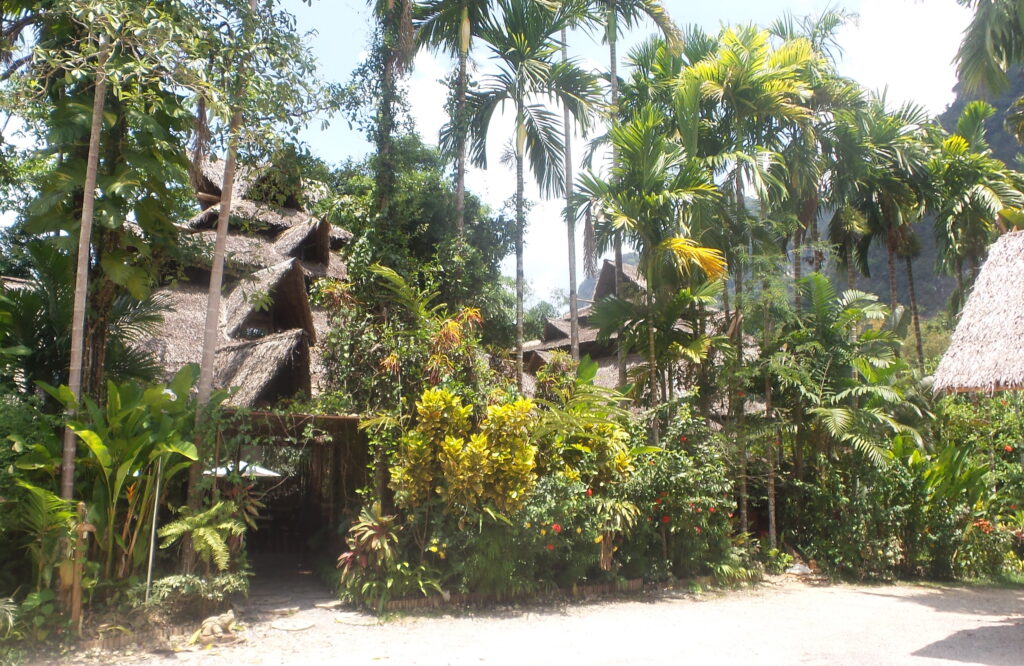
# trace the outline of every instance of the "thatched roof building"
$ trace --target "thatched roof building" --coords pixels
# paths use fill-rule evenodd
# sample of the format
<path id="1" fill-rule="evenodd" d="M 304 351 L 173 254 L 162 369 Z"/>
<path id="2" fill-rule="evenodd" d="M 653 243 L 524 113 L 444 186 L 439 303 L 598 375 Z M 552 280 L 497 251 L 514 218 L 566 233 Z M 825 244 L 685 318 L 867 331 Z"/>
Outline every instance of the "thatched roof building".
<path id="1" fill-rule="evenodd" d="M 214 381 L 217 387 L 237 387 L 236 391 L 226 403 L 231 406 L 260 407 L 272 405 L 279 400 L 300 394 L 309 395 L 311 391 L 309 368 L 310 363 L 308 342 L 304 330 L 297 329 L 252 340 L 230 344 L 218 349 Z"/>
<path id="2" fill-rule="evenodd" d="M 581 356 L 588 356 L 598 363 L 598 371 L 593 383 L 608 388 L 616 388 L 618 381 L 618 368 L 617 351 L 614 334 L 607 340 L 598 340 L 598 328 L 590 323 L 592 306 L 579 308 L 579 343 Z M 550 361 L 554 351 L 569 352 L 571 347 L 570 332 L 570 318 L 569 313 L 546 320 L 542 339 L 529 342 L 524 345 L 524 367 L 532 376 L 544 365 Z M 615 293 L 615 263 L 605 259 L 595 284 L 593 299 L 594 303 Z M 624 264 L 620 279 L 628 295 L 636 296 L 646 291 L 646 281 L 634 265 Z M 714 312 L 708 317 L 709 327 L 716 334 L 732 334 L 735 317 L 730 318 L 721 312 Z M 759 355 L 758 345 L 752 337 L 744 336 L 743 357 L 753 360 Z M 647 364 L 646 356 L 641 353 L 628 354 L 626 361 L 627 373 L 634 368 Z M 678 331 L 691 332 L 691 324 L 681 319 L 675 326 Z M 524 382 L 524 387 L 532 387 L 535 383 L 529 375 Z"/>
<path id="3" fill-rule="evenodd" d="M 1018 346 L 1024 335 L 1024 293 L 1018 285 L 1024 268 L 1024 231 L 1003 234 L 991 248 L 967 300 L 949 346 L 942 358 L 934 375 L 933 390 L 938 392 L 995 391 L 1024 388 L 1024 355 Z"/>
<path id="4" fill-rule="evenodd" d="M 305 330 L 311 342 L 316 342 L 316 333 L 306 291 L 305 277 L 301 268 L 294 258 L 273 266 L 256 272 L 247 280 L 242 280 L 226 299 L 224 315 L 224 329 L 228 337 L 250 339 L 265 336 L 276 331 L 296 329 Z"/>
<path id="5" fill-rule="evenodd" d="M 316 345 L 328 328 L 328 317 L 310 306 L 309 288 L 318 277 L 345 278 L 348 272 L 337 250 L 353 236 L 298 208 L 304 199 L 298 178 L 292 173 L 280 174 L 272 164 L 238 170 L 227 243 L 225 297 L 222 301 L 215 366 L 215 385 L 220 388 L 239 387 L 230 403 L 239 406 L 264 406 L 298 393 L 316 395 L 324 380 L 323 350 Z M 223 163 L 203 163 L 196 196 L 204 209 L 182 227 L 186 242 L 191 243 L 185 281 L 160 289 L 156 296 L 169 306 L 160 334 L 139 344 L 153 351 L 170 375 L 187 363 L 200 363 L 208 295 L 209 272 L 214 252 Z"/>

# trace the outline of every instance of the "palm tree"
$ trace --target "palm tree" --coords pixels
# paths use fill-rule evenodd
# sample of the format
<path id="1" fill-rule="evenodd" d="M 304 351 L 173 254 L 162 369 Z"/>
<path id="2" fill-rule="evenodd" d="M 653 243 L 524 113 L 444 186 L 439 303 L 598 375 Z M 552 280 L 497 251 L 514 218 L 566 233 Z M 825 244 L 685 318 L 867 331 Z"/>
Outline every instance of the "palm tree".
<path id="1" fill-rule="evenodd" d="M 524 168 L 527 158 L 542 195 L 559 194 L 563 188 L 563 137 L 556 118 L 544 102 L 555 99 L 564 106 L 581 127 L 587 127 L 590 111 L 599 101 L 599 91 L 596 79 L 572 62 L 554 62 L 559 46 L 554 37 L 575 18 L 566 7 L 552 12 L 532 0 L 499 0 L 496 4 L 500 11 L 485 21 L 480 33 L 499 71 L 482 82 L 480 89 L 472 93 L 467 102 L 470 117 L 471 155 L 474 163 L 483 168 L 487 167 L 486 148 L 488 131 L 495 111 L 507 104 L 511 105 L 515 115 L 512 149 L 516 171 L 516 362 L 517 382 L 522 386 L 523 364 L 523 303 L 525 283 L 523 269 L 523 239 L 525 227 Z"/>
<path id="2" fill-rule="evenodd" d="M 964 38 L 955 59 L 959 77 L 970 93 L 986 88 L 991 92 L 999 92 L 1010 86 L 1006 71 L 1011 65 L 1024 62 L 1024 22 L 1020 19 L 1024 14 L 1024 2 L 1020 0 L 958 0 L 959 4 L 975 9 L 975 13 L 964 34 Z"/>
<path id="3" fill-rule="evenodd" d="M 233 108 L 228 128 L 228 138 L 218 217 L 208 292 L 199 380 L 197 388 L 196 435 L 197 449 L 202 453 L 201 426 L 205 408 L 212 394 L 216 349 L 218 345 L 221 295 L 226 254 L 227 234 L 231 212 L 237 159 L 243 115 L 241 98 L 245 89 L 244 68 L 239 68 L 236 75 L 235 88 L 235 98 L 231 103 Z M 198 511 L 202 500 L 201 480 L 203 459 L 202 454 L 189 468 L 187 504 L 192 511 Z M 196 564 L 196 555 L 190 540 L 186 540 L 182 562 L 183 570 L 190 573 Z M 257 0 L 249 0 L 247 21 L 255 21 L 257 9 Z"/>
<path id="4" fill-rule="evenodd" d="M 777 48 L 772 47 L 770 33 L 750 26 L 726 28 L 721 32 L 717 49 L 707 57 L 685 69 L 679 81 L 677 92 L 677 106 L 682 117 L 678 122 L 681 128 L 688 126 L 695 128 L 681 134 L 684 144 L 695 152 L 703 141 L 698 126 L 718 137 L 717 153 L 709 156 L 711 163 L 725 173 L 730 192 L 722 211 L 729 223 L 722 246 L 733 268 L 737 313 L 742 309 L 743 272 L 732 246 L 748 247 L 751 241 L 744 201 L 744 183 L 751 183 L 762 201 L 783 198 L 786 189 L 777 174 L 781 148 L 789 130 L 810 124 L 812 116 L 807 104 L 811 91 L 802 74 L 816 56 L 809 41 L 803 38 L 787 41 Z"/>
<path id="5" fill-rule="evenodd" d="M 609 132 L 615 156 L 609 176 L 603 179 L 591 173 L 582 174 L 579 185 L 580 197 L 585 206 L 599 206 L 607 223 L 599 233 L 607 245 L 615 237 L 626 237 L 639 254 L 639 268 L 646 280 L 645 296 L 649 392 L 652 406 L 658 405 L 659 378 L 655 323 L 658 318 L 658 297 L 665 295 L 672 297 L 678 290 L 671 287 L 680 275 L 688 275 L 696 268 L 712 281 L 725 274 L 725 261 L 719 251 L 702 247 L 684 235 L 683 222 L 689 206 L 709 202 L 716 197 L 717 191 L 709 172 L 682 147 L 669 139 L 663 131 L 665 117 L 649 105 L 643 109 L 628 123 L 613 126 Z M 652 426 L 652 438 L 657 442 L 658 430 L 656 416 Z M 595 313 L 596 321 L 601 321 L 603 315 Z M 627 349 L 622 339 L 619 349 Z"/>
<path id="6" fill-rule="evenodd" d="M 441 150 L 453 150 L 455 154 L 456 170 L 456 222 L 459 239 L 464 238 L 465 183 L 467 128 L 466 105 L 468 82 L 467 68 L 473 37 L 477 35 L 488 13 L 489 3 L 485 0 L 429 0 L 414 8 L 417 45 L 445 52 L 456 57 L 458 65 L 455 94 L 455 110 L 450 122 L 442 131 Z"/>
<path id="7" fill-rule="evenodd" d="M 864 217 L 865 233 L 855 249 L 861 266 L 866 273 L 867 249 L 874 242 L 882 242 L 887 250 L 891 308 L 897 305 L 895 261 L 899 249 L 904 242 L 915 213 L 923 203 L 926 157 L 922 132 L 928 116 L 922 107 L 907 103 L 892 112 L 887 110 L 884 97 L 873 96 L 863 110 L 843 110 L 836 114 L 836 137 L 843 159 L 834 166 L 833 185 L 837 202 L 847 205 L 858 211 Z"/>
<path id="8" fill-rule="evenodd" d="M 857 107 L 862 99 L 862 89 L 858 84 L 835 74 L 835 55 L 842 52 L 835 39 L 839 29 L 852 19 L 851 15 L 841 10 L 829 9 L 819 16 L 797 19 L 789 12 L 769 27 L 771 34 L 786 41 L 805 39 L 811 44 L 815 56 L 808 59 L 801 75 L 810 92 L 807 103 L 811 116 L 811 122 L 794 125 L 782 154 L 788 176 L 786 180 L 787 201 L 797 223 L 792 235 L 793 271 L 794 282 L 800 282 L 803 265 L 803 244 L 809 233 L 812 244 L 818 240 L 818 218 L 824 182 L 833 116 L 837 109 Z M 812 263 L 812 271 L 820 271 L 822 253 L 815 247 Z M 801 289 L 794 289 L 794 307 L 799 312 L 801 305 Z"/>
<path id="9" fill-rule="evenodd" d="M 618 120 L 618 64 L 617 45 L 620 29 L 629 29 L 645 17 L 653 22 L 664 37 L 669 48 L 674 51 L 679 50 L 681 42 L 680 32 L 658 0 L 596 0 L 594 4 L 598 11 L 603 16 L 604 38 L 609 50 L 609 67 L 611 119 L 613 126 Z M 622 245 L 621 238 L 615 238 L 614 243 L 615 277 L 614 286 L 615 294 L 620 295 L 623 266 Z M 626 382 L 625 352 L 620 348 L 618 362 L 618 386 L 624 386 Z"/>
<path id="10" fill-rule="evenodd" d="M 996 110 L 986 102 L 976 101 L 967 105 L 958 120 L 956 132 L 948 137 L 935 131 L 932 139 L 935 144 L 928 168 L 934 187 L 927 206 L 935 215 L 935 232 L 939 250 L 939 269 L 957 277 L 957 302 L 962 304 L 965 293 L 963 270 L 965 261 L 974 269 L 979 266 L 1003 216 L 1011 209 L 1024 208 L 1024 197 L 1018 184 L 1002 162 L 992 157 L 985 136 L 985 122 Z"/>

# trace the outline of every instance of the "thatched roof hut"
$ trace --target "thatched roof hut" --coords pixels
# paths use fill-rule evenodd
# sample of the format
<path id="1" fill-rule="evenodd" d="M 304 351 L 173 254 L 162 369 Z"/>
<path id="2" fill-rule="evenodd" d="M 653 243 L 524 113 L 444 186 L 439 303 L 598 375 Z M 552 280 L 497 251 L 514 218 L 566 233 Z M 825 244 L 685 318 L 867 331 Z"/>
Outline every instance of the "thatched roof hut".
<path id="1" fill-rule="evenodd" d="M 243 199 L 232 200 L 229 227 L 273 238 L 295 227 L 308 224 L 315 219 L 310 213 L 296 209 L 285 208 Z M 220 213 L 220 204 L 216 203 L 196 215 L 185 224 L 187 229 L 196 230 L 215 229 Z M 344 229 L 336 228 L 328 224 L 327 232 L 331 249 L 339 249 L 351 240 L 352 234 Z"/>
<path id="2" fill-rule="evenodd" d="M 1018 286 L 1024 264 L 1024 231 L 1003 234 L 991 248 L 964 307 L 949 347 L 943 356 L 934 375 L 933 390 L 938 392 L 997 391 L 1024 388 L 1024 354 L 1020 353 L 1019 342 L 1024 335 L 1024 292 Z"/>
<path id="3" fill-rule="evenodd" d="M 251 406 L 324 388 L 327 380 L 322 348 L 314 346 L 330 326 L 326 312 L 311 310 L 308 291 L 314 277 L 346 278 L 346 267 L 337 251 L 353 235 L 299 208 L 304 199 L 301 178 L 294 168 L 265 165 L 255 168 L 239 167 L 227 241 L 226 269 L 229 293 L 223 300 L 219 324 L 214 385 L 221 388 L 242 386 L 232 404 Z M 155 296 L 170 307 L 158 336 L 139 341 L 139 346 L 154 351 L 158 360 L 171 375 L 187 363 L 200 363 L 207 305 L 209 274 L 214 251 L 224 163 L 207 161 L 202 165 L 196 194 L 204 210 L 182 226 L 190 247 L 182 264 L 188 281 L 160 289 Z"/>
<path id="4" fill-rule="evenodd" d="M 214 382 L 216 386 L 239 388 L 229 400 L 227 405 L 243 407 L 256 407 L 270 405 L 279 400 L 300 394 L 310 395 L 309 347 L 305 331 L 296 329 L 254 340 L 227 345 L 217 350 Z"/>
<path id="5" fill-rule="evenodd" d="M 307 332 L 311 342 L 315 342 L 316 334 L 307 294 L 303 270 L 296 259 L 291 259 L 254 273 L 250 279 L 241 282 L 228 296 L 223 316 L 227 336 L 233 338 L 252 338 L 291 329 L 301 329 Z"/>
<path id="6" fill-rule="evenodd" d="M 166 369 L 169 376 L 173 376 L 180 368 L 188 364 L 201 362 L 208 296 L 208 287 L 198 284 L 183 283 L 168 287 L 164 287 L 154 293 L 154 298 L 169 308 L 164 314 L 159 334 L 151 338 L 144 338 L 138 342 L 140 347 L 153 353 L 160 365 Z M 227 342 L 222 334 L 221 343 Z"/>

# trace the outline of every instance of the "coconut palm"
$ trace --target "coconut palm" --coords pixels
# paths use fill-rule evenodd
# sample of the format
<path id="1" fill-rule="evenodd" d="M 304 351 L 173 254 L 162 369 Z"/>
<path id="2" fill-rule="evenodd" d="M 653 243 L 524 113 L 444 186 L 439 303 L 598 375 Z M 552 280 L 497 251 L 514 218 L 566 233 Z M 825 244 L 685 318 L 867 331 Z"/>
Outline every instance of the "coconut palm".
<path id="1" fill-rule="evenodd" d="M 672 297 L 677 291 L 678 277 L 698 271 L 712 281 L 725 274 L 725 263 L 720 251 L 702 247 L 685 235 L 684 221 L 690 207 L 712 201 L 718 193 L 708 171 L 681 146 L 671 141 L 663 131 L 665 116 L 649 105 L 641 110 L 630 122 L 612 127 L 610 135 L 615 157 L 608 178 L 602 178 L 589 171 L 579 178 L 580 200 L 585 208 L 598 206 L 606 223 L 597 232 L 607 246 L 616 236 L 627 239 L 639 254 L 639 268 L 646 281 L 645 295 L 649 392 L 652 406 L 658 403 L 658 358 L 655 327 L 659 297 Z M 657 442 L 658 430 L 655 422 L 652 435 Z M 600 322 L 605 315 L 595 312 L 596 321 Z"/>
<path id="2" fill-rule="evenodd" d="M 524 170 L 527 160 L 543 196 L 561 194 L 563 187 L 563 136 L 556 116 L 546 104 L 554 100 L 564 106 L 581 127 L 587 128 L 590 110 L 599 103 L 599 89 L 595 78 L 572 62 L 556 62 L 559 45 L 555 38 L 575 17 L 566 7 L 551 11 L 531 0 L 499 0 L 496 4 L 499 11 L 484 22 L 480 34 L 499 72 L 484 79 L 478 90 L 472 92 L 467 101 L 471 143 L 471 158 L 477 166 L 487 168 L 486 145 L 494 113 L 508 104 L 515 114 L 512 147 L 516 173 L 516 366 L 517 380 L 521 388 L 523 368 L 522 357 L 524 312 L 523 238 L 525 229 Z"/>
<path id="3" fill-rule="evenodd" d="M 450 122 L 442 129 L 441 150 L 454 152 L 456 168 L 456 222 L 459 239 L 464 237 L 465 184 L 467 127 L 466 106 L 468 82 L 467 67 L 473 39 L 478 33 L 489 10 L 489 3 L 485 0 L 429 0 L 414 7 L 414 21 L 417 45 L 454 56 L 458 60 L 455 93 L 455 109 Z"/>

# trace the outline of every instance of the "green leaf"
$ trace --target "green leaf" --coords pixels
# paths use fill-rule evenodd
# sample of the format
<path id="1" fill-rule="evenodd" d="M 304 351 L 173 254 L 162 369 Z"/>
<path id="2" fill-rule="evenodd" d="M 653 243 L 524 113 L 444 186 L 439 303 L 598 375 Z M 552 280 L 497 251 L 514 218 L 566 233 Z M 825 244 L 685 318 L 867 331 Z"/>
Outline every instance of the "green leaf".
<path id="1" fill-rule="evenodd" d="M 81 440 L 85 443 L 104 469 L 109 473 L 109 469 L 112 463 L 112 458 L 108 448 L 103 442 L 101 438 L 98 434 L 91 430 L 81 429 L 71 426 L 72 429 Z"/>

